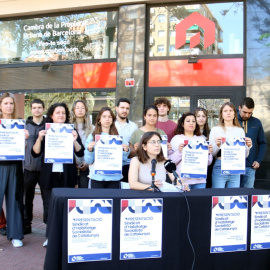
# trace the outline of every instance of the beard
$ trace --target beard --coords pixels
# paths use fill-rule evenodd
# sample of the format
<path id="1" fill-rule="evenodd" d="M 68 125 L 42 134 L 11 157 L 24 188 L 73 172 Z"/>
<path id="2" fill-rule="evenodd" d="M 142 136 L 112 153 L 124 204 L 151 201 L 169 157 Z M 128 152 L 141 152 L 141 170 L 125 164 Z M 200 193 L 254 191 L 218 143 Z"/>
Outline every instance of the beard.
<path id="1" fill-rule="evenodd" d="M 124 117 L 120 115 L 118 115 L 119 118 L 123 120 L 124 120 L 128 117 L 126 116 Z"/>

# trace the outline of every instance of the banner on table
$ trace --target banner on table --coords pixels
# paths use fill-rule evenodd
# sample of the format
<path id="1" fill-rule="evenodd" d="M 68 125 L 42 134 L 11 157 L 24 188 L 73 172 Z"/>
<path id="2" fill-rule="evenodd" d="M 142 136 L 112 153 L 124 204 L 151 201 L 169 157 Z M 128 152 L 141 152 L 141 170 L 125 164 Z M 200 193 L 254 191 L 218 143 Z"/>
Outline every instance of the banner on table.
<path id="1" fill-rule="evenodd" d="M 118 135 L 96 135 L 95 139 L 96 143 L 95 150 L 95 174 L 113 175 L 117 175 L 122 174 L 122 160 L 123 158 L 122 137 Z"/>
<path id="2" fill-rule="evenodd" d="M 212 196 L 212 210 L 211 233 L 211 242 L 210 253 L 218 253 L 240 251 L 245 251 L 247 247 L 247 216 L 248 198 L 245 194 L 244 196 Z"/>
<path id="3" fill-rule="evenodd" d="M 164 157 L 167 158 L 168 156 L 168 149 L 167 145 L 168 139 L 167 135 L 161 135 L 161 140 L 162 138 L 161 145 Z"/>
<path id="4" fill-rule="evenodd" d="M 45 163 L 73 163 L 73 155 L 74 147 L 72 130 L 74 129 L 74 124 L 46 123 L 46 127 L 47 133 L 45 136 L 45 156 L 44 154 Z"/>
<path id="5" fill-rule="evenodd" d="M 97 261 L 112 260 L 112 223 L 113 203 L 113 199 L 69 199 L 68 202 L 68 263 L 72 263 L 92 261 Z"/>
<path id="6" fill-rule="evenodd" d="M 228 138 L 225 140 L 227 141 L 222 144 L 221 151 L 221 175 L 241 174 L 245 174 L 245 168 L 246 152 L 245 147 L 246 143 L 244 138 Z"/>
<path id="7" fill-rule="evenodd" d="M 24 160 L 25 156 L 25 135 L 24 131 L 25 127 L 25 121 L 20 119 L 0 119 L 0 160 Z"/>
<path id="8" fill-rule="evenodd" d="M 208 143 L 205 141 L 198 141 L 192 140 L 188 142 L 188 144 L 183 148 L 182 153 L 181 175 L 181 177 L 186 178 L 197 178 L 206 179 L 207 175 L 208 161 Z"/>
<path id="9" fill-rule="evenodd" d="M 251 222 L 251 244 L 250 249 L 252 250 L 269 249 L 270 247 L 270 195 L 253 195 L 252 198 Z"/>
<path id="10" fill-rule="evenodd" d="M 138 259 L 147 258 L 161 258 L 162 254 L 162 219 L 163 199 L 121 199 L 121 210 L 120 233 L 120 260 Z"/>

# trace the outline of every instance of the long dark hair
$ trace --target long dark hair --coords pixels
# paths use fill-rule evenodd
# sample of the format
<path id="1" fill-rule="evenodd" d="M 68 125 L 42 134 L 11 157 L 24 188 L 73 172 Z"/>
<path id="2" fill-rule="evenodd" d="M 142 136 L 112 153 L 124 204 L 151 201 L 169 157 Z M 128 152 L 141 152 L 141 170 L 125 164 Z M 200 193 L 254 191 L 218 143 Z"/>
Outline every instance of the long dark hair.
<path id="1" fill-rule="evenodd" d="M 156 111 L 157 113 L 157 118 L 158 116 L 158 110 L 156 106 L 154 105 L 149 105 L 145 107 L 143 113 L 143 117 L 144 115 L 143 119 L 143 123 L 145 126 L 146 122 L 144 118 L 146 115 L 148 111 L 148 110 L 152 109 Z"/>
<path id="2" fill-rule="evenodd" d="M 195 116 L 196 119 L 197 117 L 198 112 L 202 111 L 206 117 L 206 123 L 204 125 L 202 134 L 208 139 L 209 138 L 210 130 L 208 123 L 208 112 L 205 108 L 200 107 L 196 108 L 194 112 Z"/>
<path id="3" fill-rule="evenodd" d="M 136 153 L 139 161 L 144 164 L 145 162 L 146 164 L 149 159 L 149 157 L 147 153 L 143 148 L 143 145 L 146 145 L 149 140 L 155 135 L 159 137 L 160 140 L 162 140 L 161 135 L 157 132 L 145 132 L 139 142 L 138 147 Z M 157 156 L 157 162 L 160 162 L 165 161 L 165 158 L 161 147 L 161 150 L 159 154 Z"/>
<path id="4" fill-rule="evenodd" d="M 112 135 L 119 135 L 116 127 L 115 124 L 116 117 L 115 116 L 111 109 L 108 107 L 102 107 L 98 114 L 96 118 L 96 122 L 95 129 L 93 133 L 93 137 L 94 139 L 96 134 L 97 135 L 101 134 L 102 130 L 102 127 L 100 123 L 101 115 L 102 117 L 103 112 L 108 111 L 109 111 L 111 115 L 113 120 L 112 123 L 110 127 L 109 134 Z"/>
<path id="5" fill-rule="evenodd" d="M 187 112 L 186 114 L 185 112 L 182 116 L 178 121 L 177 126 L 174 133 L 175 135 L 179 135 L 184 134 L 184 122 L 187 116 L 193 116 L 195 120 L 196 124 L 195 130 L 194 131 L 194 135 L 199 136 L 201 135 L 200 129 L 198 123 L 197 125 L 195 114 L 191 112 Z"/>
<path id="6" fill-rule="evenodd" d="M 52 116 L 54 112 L 57 107 L 63 107 L 65 110 L 66 115 L 66 119 L 64 123 L 69 123 L 70 115 L 69 110 L 66 104 L 67 103 L 55 103 L 53 104 L 49 107 L 47 112 L 46 115 L 47 115 L 46 119 L 45 119 L 47 123 L 53 123 L 53 121 L 51 117 Z"/>

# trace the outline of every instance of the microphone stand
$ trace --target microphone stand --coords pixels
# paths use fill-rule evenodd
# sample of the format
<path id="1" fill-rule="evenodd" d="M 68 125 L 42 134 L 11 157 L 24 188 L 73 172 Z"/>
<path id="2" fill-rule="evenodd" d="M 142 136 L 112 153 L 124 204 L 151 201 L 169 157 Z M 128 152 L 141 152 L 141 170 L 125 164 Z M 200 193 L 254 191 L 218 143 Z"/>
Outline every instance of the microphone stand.
<path id="1" fill-rule="evenodd" d="M 151 186 L 148 187 L 144 190 L 152 189 L 152 192 L 161 192 L 159 188 L 155 185 L 155 178 L 156 172 L 154 171 L 151 172 L 152 177 L 152 181 Z"/>

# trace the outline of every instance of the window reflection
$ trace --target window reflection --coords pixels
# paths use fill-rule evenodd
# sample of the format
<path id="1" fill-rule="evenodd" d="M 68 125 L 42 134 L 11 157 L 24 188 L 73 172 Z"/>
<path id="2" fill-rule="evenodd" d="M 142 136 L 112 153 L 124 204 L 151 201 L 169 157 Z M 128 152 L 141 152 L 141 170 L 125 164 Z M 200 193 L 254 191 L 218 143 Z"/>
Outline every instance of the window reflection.
<path id="1" fill-rule="evenodd" d="M 159 56 L 182 56 L 195 54 L 196 55 L 211 55 L 234 54 L 243 54 L 243 2 L 234 2 L 232 3 L 202 4 L 165 6 L 161 7 L 154 7 L 150 8 L 150 44 L 149 52 L 150 57 Z M 215 42 L 206 48 L 204 48 L 204 34 L 205 30 L 195 24 L 188 29 L 186 33 L 186 44 L 179 49 L 172 49 L 172 46 L 175 45 L 175 28 L 177 24 L 194 12 L 199 13 L 215 23 Z M 190 38 L 199 32 L 200 34 L 200 44 L 190 49 Z M 165 50 L 158 50 L 162 45 Z M 164 36 L 161 36 L 161 31 L 164 31 Z"/>

